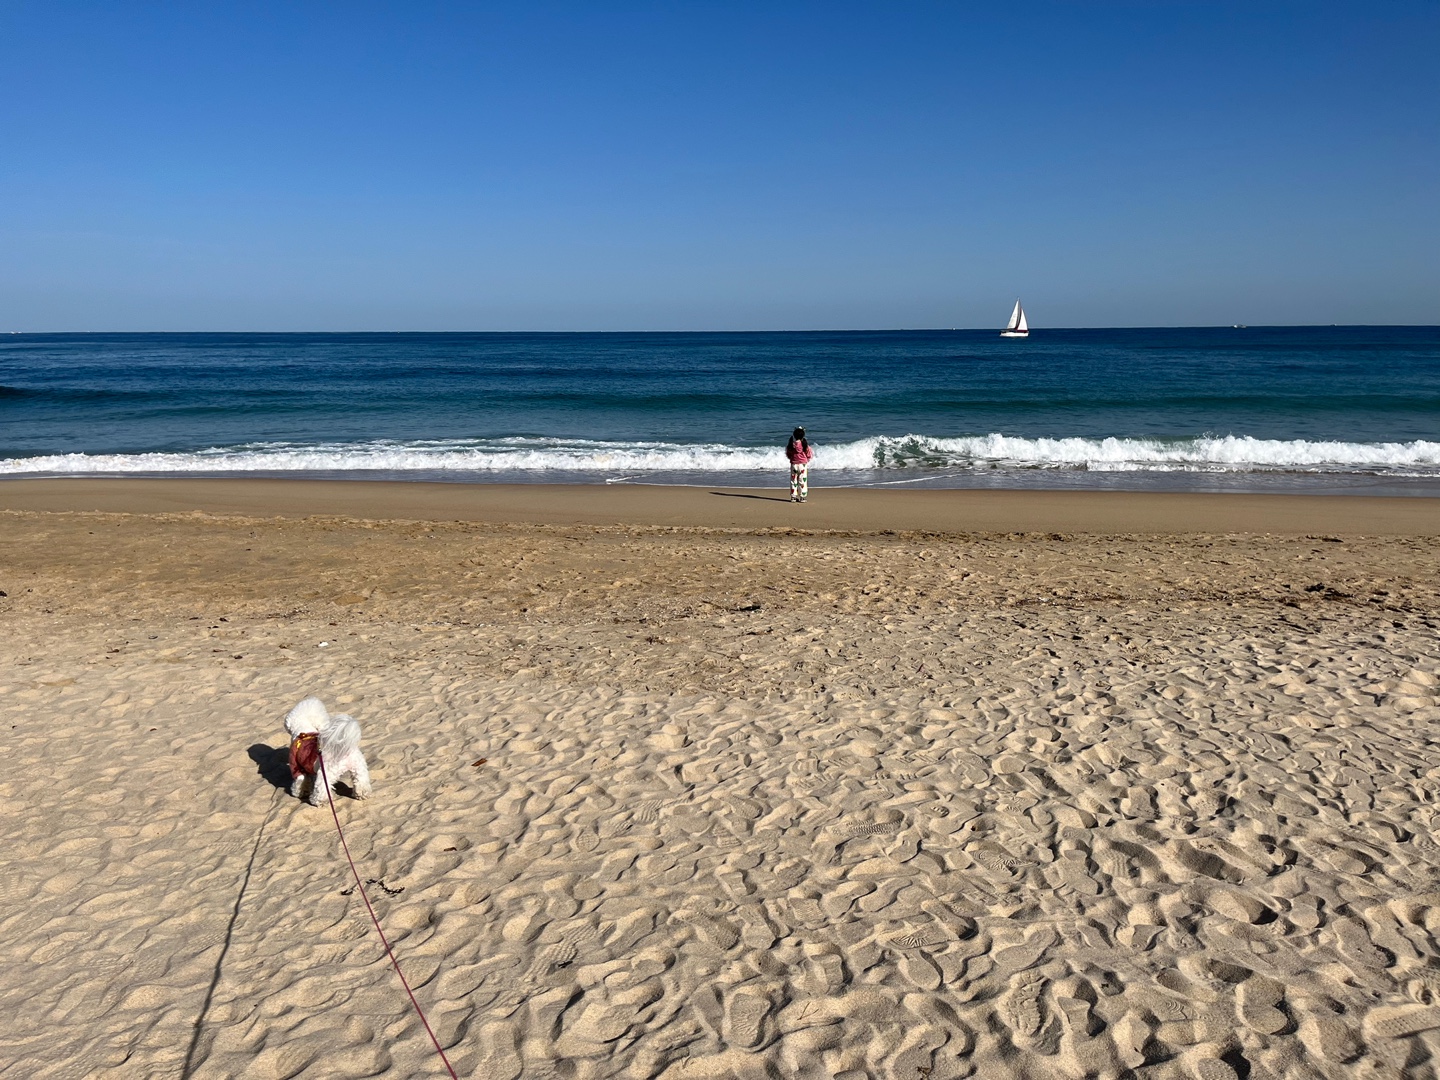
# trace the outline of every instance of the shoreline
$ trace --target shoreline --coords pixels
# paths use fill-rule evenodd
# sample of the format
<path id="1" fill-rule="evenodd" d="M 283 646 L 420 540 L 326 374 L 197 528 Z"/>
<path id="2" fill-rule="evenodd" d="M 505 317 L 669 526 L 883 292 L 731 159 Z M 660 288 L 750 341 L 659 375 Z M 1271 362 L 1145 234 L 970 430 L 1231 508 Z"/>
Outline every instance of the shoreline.
<path id="1" fill-rule="evenodd" d="M 897 532 L 974 533 L 1053 532 L 1100 534 L 1263 533 L 1425 536 L 1440 535 L 1440 498 L 1390 496 L 965 489 L 883 490 L 859 488 L 821 488 L 802 507 L 791 503 L 783 488 L 735 488 L 648 485 L 468 484 L 441 482 L 251 478 L 49 478 L 0 480 L 0 512 L 194 513 L 294 518 L 323 516 L 375 520 L 410 520 L 549 525 L 613 525 L 680 528 L 875 533 Z"/>

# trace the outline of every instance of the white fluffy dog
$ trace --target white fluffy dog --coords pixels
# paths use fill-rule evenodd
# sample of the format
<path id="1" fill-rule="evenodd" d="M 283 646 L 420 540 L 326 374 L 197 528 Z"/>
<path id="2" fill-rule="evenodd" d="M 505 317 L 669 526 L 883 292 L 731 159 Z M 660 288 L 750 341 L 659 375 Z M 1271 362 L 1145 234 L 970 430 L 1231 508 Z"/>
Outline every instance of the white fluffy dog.
<path id="1" fill-rule="evenodd" d="M 331 715 L 317 697 L 306 697 L 287 714 L 284 726 L 291 739 L 289 758 L 292 780 L 289 793 L 314 805 L 321 805 L 324 782 L 319 780 L 321 756 L 324 762 L 324 774 L 332 788 L 343 777 L 349 776 L 351 789 L 358 800 L 371 795 L 371 786 L 367 763 L 360 747 L 361 730 L 357 721 L 345 714 Z"/>

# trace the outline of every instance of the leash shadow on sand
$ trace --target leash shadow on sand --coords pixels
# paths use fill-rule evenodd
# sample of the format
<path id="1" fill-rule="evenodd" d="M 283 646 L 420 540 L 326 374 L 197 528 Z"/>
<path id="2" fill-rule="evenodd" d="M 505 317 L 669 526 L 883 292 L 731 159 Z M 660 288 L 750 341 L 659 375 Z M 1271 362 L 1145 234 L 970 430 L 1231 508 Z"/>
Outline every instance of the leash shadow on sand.
<path id="1" fill-rule="evenodd" d="M 274 783 L 279 790 L 272 793 L 271 803 L 261 822 L 234 901 L 221 946 L 220 954 L 216 960 L 209 985 L 196 1018 L 180 1075 L 181 1080 L 190 1080 L 198 1063 L 197 1056 L 205 1026 L 231 945 L 244 898 L 248 888 L 267 827 L 276 808 L 280 803 L 279 793 L 288 785 L 288 752 L 258 744 L 250 748 L 250 755 L 260 768 L 261 774 Z M 277 782 L 273 777 L 273 766 L 276 754 L 286 779 Z"/>

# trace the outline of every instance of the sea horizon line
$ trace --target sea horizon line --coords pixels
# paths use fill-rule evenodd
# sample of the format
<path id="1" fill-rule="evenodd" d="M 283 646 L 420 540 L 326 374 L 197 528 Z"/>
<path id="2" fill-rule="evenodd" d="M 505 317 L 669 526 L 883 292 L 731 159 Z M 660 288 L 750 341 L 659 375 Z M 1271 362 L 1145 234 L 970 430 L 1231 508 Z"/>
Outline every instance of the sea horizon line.
<path id="1" fill-rule="evenodd" d="M 202 335 L 207 336 L 469 336 L 634 336 L 822 334 L 965 333 L 1000 333 L 994 325 L 973 327 L 809 328 L 763 329 L 689 329 L 555 330 L 514 329 L 498 330 L 360 330 L 348 329 L 274 330 L 260 329 L 238 330 L 0 330 L 0 336 L 20 336 L 43 337 Z M 1064 332 L 1171 330 L 1310 330 L 1333 329 L 1440 329 L 1440 323 L 1311 323 L 1277 324 L 1236 323 L 1232 324 L 1154 324 L 1111 326 L 1047 326 L 1029 331 L 1031 335 Z"/>

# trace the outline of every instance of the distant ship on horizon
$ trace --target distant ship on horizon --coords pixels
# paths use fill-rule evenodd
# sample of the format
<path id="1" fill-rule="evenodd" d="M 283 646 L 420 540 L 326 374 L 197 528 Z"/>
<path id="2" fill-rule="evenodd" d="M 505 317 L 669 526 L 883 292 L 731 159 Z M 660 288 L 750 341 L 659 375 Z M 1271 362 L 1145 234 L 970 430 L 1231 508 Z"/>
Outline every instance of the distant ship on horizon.
<path id="1" fill-rule="evenodd" d="M 1007 327 L 1000 332 L 1001 337 L 1025 338 L 1029 335 L 1028 324 L 1020 301 L 1018 297 Z"/>

